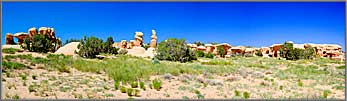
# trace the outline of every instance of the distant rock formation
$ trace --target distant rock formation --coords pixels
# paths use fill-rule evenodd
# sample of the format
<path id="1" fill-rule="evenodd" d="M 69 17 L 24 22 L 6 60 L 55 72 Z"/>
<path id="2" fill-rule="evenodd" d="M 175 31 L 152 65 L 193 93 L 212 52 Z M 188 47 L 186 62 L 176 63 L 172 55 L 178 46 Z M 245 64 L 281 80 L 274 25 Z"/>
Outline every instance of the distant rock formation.
<path id="1" fill-rule="evenodd" d="M 157 40 L 156 31 L 154 30 L 152 30 L 152 34 L 151 39 L 150 48 L 155 48 L 157 45 Z"/>
<path id="2" fill-rule="evenodd" d="M 23 32 L 19 32 L 19 33 L 14 34 L 14 38 L 15 36 L 18 40 L 18 44 L 21 45 L 26 38 L 30 36 L 28 34 Z"/>
<path id="3" fill-rule="evenodd" d="M 126 40 L 122 40 L 120 46 L 121 44 L 120 48 L 125 49 L 127 48 L 127 44 Z"/>
<path id="4" fill-rule="evenodd" d="M 143 33 L 141 32 L 135 32 L 135 43 L 134 43 L 136 47 L 141 47 L 143 43 Z"/>
<path id="5" fill-rule="evenodd" d="M 7 33 L 6 36 L 6 45 L 12 45 L 16 44 L 14 41 L 13 37 L 14 37 L 11 33 Z"/>

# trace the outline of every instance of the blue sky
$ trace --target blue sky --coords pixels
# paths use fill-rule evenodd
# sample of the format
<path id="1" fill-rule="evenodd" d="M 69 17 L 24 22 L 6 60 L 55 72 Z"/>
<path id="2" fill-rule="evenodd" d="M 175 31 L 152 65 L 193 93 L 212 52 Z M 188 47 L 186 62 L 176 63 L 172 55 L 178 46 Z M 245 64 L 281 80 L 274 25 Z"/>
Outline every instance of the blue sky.
<path id="1" fill-rule="evenodd" d="M 211 42 L 225 42 L 234 46 L 241 45 L 246 45 L 260 47 L 265 46 L 269 46 L 276 43 L 282 43 L 288 40 L 298 43 L 322 43 L 339 44 L 345 49 L 345 2 L 218 2 L 121 2 L 3 2 L 2 15 L 2 41 L 4 45 L 6 33 L 27 32 L 28 28 L 45 26 L 55 28 L 56 34 L 64 43 L 66 39 L 75 38 L 82 38 L 84 35 L 89 36 L 95 36 L 105 40 L 108 36 L 112 36 L 116 41 L 134 39 L 134 32 L 141 31 L 144 33 L 144 42 L 149 43 L 152 29 L 156 29 L 159 42 L 169 37 L 180 38 L 185 38 L 188 42 L 201 41 L 206 43 Z"/>

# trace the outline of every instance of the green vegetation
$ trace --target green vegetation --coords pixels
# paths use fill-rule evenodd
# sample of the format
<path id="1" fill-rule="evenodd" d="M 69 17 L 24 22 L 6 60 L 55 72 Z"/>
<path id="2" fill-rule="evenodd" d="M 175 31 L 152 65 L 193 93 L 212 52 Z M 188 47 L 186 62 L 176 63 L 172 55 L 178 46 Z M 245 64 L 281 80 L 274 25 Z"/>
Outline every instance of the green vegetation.
<path id="1" fill-rule="evenodd" d="M 224 50 L 223 46 L 217 46 L 217 53 L 219 56 L 224 58 L 226 54 L 225 50 Z"/>
<path id="2" fill-rule="evenodd" d="M 118 48 L 112 47 L 113 42 L 113 38 L 112 37 L 108 37 L 107 41 L 104 44 L 103 40 L 92 36 L 93 37 L 88 38 L 85 36 L 81 41 L 81 42 L 78 46 L 79 51 L 76 53 L 82 57 L 87 58 L 96 58 L 96 55 L 99 55 L 100 53 L 117 54 Z"/>
<path id="3" fill-rule="evenodd" d="M 159 59 L 160 60 L 177 61 L 184 62 L 188 62 L 193 60 L 197 60 L 195 53 L 195 52 L 190 49 L 187 45 L 184 39 L 180 39 L 170 38 L 169 39 L 162 41 L 159 43 L 157 51 L 157 55 L 155 57 Z"/>
<path id="4" fill-rule="evenodd" d="M 315 55 L 314 48 L 310 46 L 308 46 L 308 47 L 304 49 L 294 48 L 292 43 L 289 43 L 285 42 L 280 49 L 280 56 L 287 59 L 287 60 L 291 60 L 308 59 L 313 59 Z"/>
<path id="5" fill-rule="evenodd" d="M 131 87 L 133 88 L 137 88 L 138 86 L 138 82 L 136 81 L 134 81 L 130 83 Z"/>
<path id="6" fill-rule="evenodd" d="M 327 98 L 328 96 L 331 92 L 330 90 L 324 90 L 323 93 L 323 98 Z"/>
<path id="7" fill-rule="evenodd" d="M 340 66 L 336 66 L 337 69 L 345 69 L 347 67 L 344 65 Z"/>
<path id="8" fill-rule="evenodd" d="M 237 90 L 234 91 L 235 96 L 240 96 L 240 92 Z"/>
<path id="9" fill-rule="evenodd" d="M 63 45 L 65 45 L 72 42 L 80 42 L 82 40 L 78 39 L 68 39 L 68 41 L 67 39 Z"/>
<path id="10" fill-rule="evenodd" d="M 37 75 L 32 75 L 32 79 L 35 80 L 37 80 Z"/>
<path id="11" fill-rule="evenodd" d="M 131 88 L 128 88 L 127 91 L 126 91 L 128 96 L 133 96 L 133 91 L 135 91 Z"/>
<path id="12" fill-rule="evenodd" d="M 196 53 L 197 57 L 204 57 L 205 55 L 206 54 L 202 51 L 201 50 L 197 50 Z"/>
<path id="13" fill-rule="evenodd" d="M 120 89 L 121 93 L 126 93 L 127 92 L 127 88 L 123 86 L 122 85 Z"/>
<path id="14" fill-rule="evenodd" d="M 115 91 L 116 90 L 118 90 L 120 85 L 119 81 L 115 81 L 114 84 Z"/>
<path id="15" fill-rule="evenodd" d="M 27 67 L 23 64 L 15 62 L 7 62 L 3 61 L 2 64 L 4 72 L 5 71 L 9 69 L 23 69 Z"/>
<path id="16" fill-rule="evenodd" d="M 246 92 L 243 92 L 243 96 L 246 100 L 247 99 L 250 97 L 250 93 Z"/>
<path id="17" fill-rule="evenodd" d="M 1 52 L 11 54 L 15 54 L 15 52 L 16 52 L 20 49 L 10 48 L 5 48 L 1 50 L 3 51 Z"/>
<path id="18" fill-rule="evenodd" d="M 158 80 L 160 79 L 156 79 L 152 81 L 153 88 L 157 90 L 158 91 L 161 89 L 162 81 Z"/>
<path id="19" fill-rule="evenodd" d="M 37 52 L 41 53 L 54 52 L 62 45 L 61 41 L 57 39 L 55 40 L 54 40 L 47 35 L 48 34 L 44 35 L 40 34 L 36 34 L 32 37 L 32 41 L 29 37 L 24 40 L 22 45 L 21 46 L 22 48 L 30 51 L 31 52 Z"/>
<path id="20" fill-rule="evenodd" d="M 209 52 L 204 56 L 207 58 L 213 59 L 214 57 L 214 55 L 210 52 Z"/>
<path id="21" fill-rule="evenodd" d="M 196 41 L 192 43 L 195 44 L 198 46 L 204 46 L 205 44 L 204 43 L 199 41 Z"/>
<path id="22" fill-rule="evenodd" d="M 144 82 L 140 82 L 140 87 L 141 89 L 146 90 L 145 83 Z"/>

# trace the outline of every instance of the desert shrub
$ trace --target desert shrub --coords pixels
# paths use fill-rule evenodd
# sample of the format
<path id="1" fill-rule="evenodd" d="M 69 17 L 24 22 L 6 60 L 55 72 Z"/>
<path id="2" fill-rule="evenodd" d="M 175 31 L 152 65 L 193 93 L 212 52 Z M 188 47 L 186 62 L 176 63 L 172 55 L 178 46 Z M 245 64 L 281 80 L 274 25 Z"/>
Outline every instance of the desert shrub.
<path id="1" fill-rule="evenodd" d="M 122 85 L 120 89 L 121 93 L 126 93 L 127 92 L 127 88 L 123 86 Z"/>
<path id="2" fill-rule="evenodd" d="M 188 62 L 197 59 L 194 51 L 191 50 L 187 45 L 184 39 L 180 39 L 170 38 L 169 39 L 162 41 L 159 43 L 157 51 L 158 54 L 155 57 L 159 59 L 160 60 L 177 61 L 184 62 Z"/>
<path id="3" fill-rule="evenodd" d="M 345 69 L 347 67 L 344 65 L 340 66 L 336 66 L 337 69 Z"/>
<path id="4" fill-rule="evenodd" d="M 114 84 L 115 91 L 116 90 L 120 89 L 119 88 L 119 84 L 120 85 L 119 81 L 115 81 Z"/>
<path id="5" fill-rule="evenodd" d="M 139 97 L 140 97 L 139 92 L 140 94 L 140 90 L 138 89 L 134 89 L 134 96 Z"/>
<path id="6" fill-rule="evenodd" d="M 210 52 L 209 52 L 205 55 L 206 58 L 210 58 L 213 59 L 214 57 L 214 55 Z"/>
<path id="7" fill-rule="evenodd" d="M 126 91 L 128 96 L 133 96 L 133 91 L 135 91 L 131 88 L 128 88 L 127 91 Z"/>
<path id="8" fill-rule="evenodd" d="M 32 37 L 32 39 L 31 41 L 29 37 L 24 40 L 22 45 L 21 46 L 22 48 L 30 51 L 31 52 L 38 52 L 40 53 L 55 52 L 58 46 L 59 48 L 61 45 L 61 44 L 60 40 L 52 41 L 51 38 L 50 40 L 48 35 L 46 35 L 37 34 Z"/>
<path id="9" fill-rule="evenodd" d="M 251 53 L 246 53 L 242 56 L 247 57 L 253 57 L 253 54 Z"/>
<path id="10" fill-rule="evenodd" d="M 2 62 L 3 70 L 12 69 L 22 69 L 26 67 L 25 65 L 20 63 L 14 62 L 6 62 L 4 61 Z"/>
<path id="11" fill-rule="evenodd" d="M 147 44 L 144 44 L 141 46 L 147 50 L 150 46 L 150 44 L 148 42 Z"/>
<path id="12" fill-rule="evenodd" d="M 308 59 L 313 59 L 315 57 L 315 53 L 313 48 L 311 46 L 307 46 L 309 47 L 305 49 L 293 48 L 293 44 L 291 43 L 287 43 L 287 42 L 283 44 L 281 49 L 280 50 L 280 56 L 287 59 L 287 60 L 291 60 Z"/>
<path id="13" fill-rule="evenodd" d="M 240 92 L 237 90 L 234 91 L 235 96 L 240 96 Z"/>
<path id="14" fill-rule="evenodd" d="M 118 54 L 118 52 L 119 48 L 113 47 L 113 44 L 114 42 L 112 37 L 108 37 L 106 42 L 105 42 L 103 46 L 104 46 L 102 50 L 102 53 L 117 54 Z"/>
<path id="15" fill-rule="evenodd" d="M 89 37 L 91 38 L 84 37 L 80 44 L 78 46 L 79 51 L 76 53 L 82 57 L 87 58 L 96 58 L 96 55 L 99 55 L 100 51 L 101 53 L 103 49 L 103 42 L 102 40 L 95 37 Z"/>
<path id="16" fill-rule="evenodd" d="M 119 49 L 118 53 L 124 55 L 128 53 L 129 52 L 125 49 Z"/>
<path id="17" fill-rule="evenodd" d="M 35 80 L 37 80 L 37 75 L 32 75 L 32 79 Z"/>
<path id="18" fill-rule="evenodd" d="M 198 46 L 204 46 L 205 44 L 204 43 L 199 41 L 196 41 L 192 43 L 195 44 Z"/>
<path id="19" fill-rule="evenodd" d="M 153 88 L 157 90 L 158 91 L 161 89 L 162 81 L 158 80 L 160 79 L 156 79 L 152 81 Z"/>
<path id="20" fill-rule="evenodd" d="M 299 78 L 298 82 L 298 86 L 302 87 L 303 85 L 303 83 Z"/>
<path id="21" fill-rule="evenodd" d="M 137 88 L 138 86 L 138 82 L 136 81 L 132 81 L 134 82 L 130 82 L 132 83 L 130 84 L 132 88 Z"/>
<path id="22" fill-rule="evenodd" d="M 327 98 L 328 96 L 328 95 L 332 92 L 328 90 L 324 90 L 323 93 L 323 98 Z"/>
<path id="23" fill-rule="evenodd" d="M 255 54 L 258 56 L 262 57 L 263 55 L 261 51 L 259 50 L 257 50 Z"/>
<path id="24" fill-rule="evenodd" d="M 197 50 L 196 53 L 197 57 L 204 57 L 205 55 L 206 54 L 202 51 L 201 50 Z"/>
<path id="25" fill-rule="evenodd" d="M 250 93 L 246 92 L 243 92 L 243 95 L 245 99 L 248 99 L 250 97 Z"/>
<path id="26" fill-rule="evenodd" d="M 145 83 L 144 82 L 140 82 L 140 87 L 141 89 L 146 90 Z"/>
<path id="27" fill-rule="evenodd" d="M 282 85 L 278 88 L 281 90 L 283 90 L 283 86 Z"/>
<path id="28" fill-rule="evenodd" d="M 217 54 L 221 57 L 225 57 L 226 53 L 223 47 L 224 46 L 217 46 Z"/>
<path id="29" fill-rule="evenodd" d="M 10 48 L 5 48 L 1 50 L 3 51 L 1 52 L 11 54 L 15 54 L 15 52 L 16 52 L 20 49 Z"/>

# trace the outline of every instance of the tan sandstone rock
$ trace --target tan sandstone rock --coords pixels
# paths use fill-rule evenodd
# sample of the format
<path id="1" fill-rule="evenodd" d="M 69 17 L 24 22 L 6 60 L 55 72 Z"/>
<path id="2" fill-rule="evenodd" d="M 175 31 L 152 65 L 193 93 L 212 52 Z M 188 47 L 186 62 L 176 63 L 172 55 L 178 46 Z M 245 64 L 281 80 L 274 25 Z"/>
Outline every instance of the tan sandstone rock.
<path id="1" fill-rule="evenodd" d="M 141 32 L 135 32 L 135 43 L 134 43 L 136 47 L 141 47 L 143 43 L 143 33 Z"/>
<path id="2" fill-rule="evenodd" d="M 155 48 L 157 45 L 157 40 L 156 31 L 154 30 L 152 30 L 152 33 L 150 46 L 151 48 Z"/>
<path id="3" fill-rule="evenodd" d="M 127 48 L 127 44 L 126 40 L 122 40 L 120 45 L 122 45 L 119 47 L 124 49 Z"/>
<path id="4" fill-rule="evenodd" d="M 28 28 L 28 32 L 30 40 L 32 40 L 32 37 L 37 34 L 38 34 L 38 32 L 36 28 L 34 27 L 29 29 Z"/>
<path id="5" fill-rule="evenodd" d="M 7 33 L 6 36 L 6 45 L 12 45 L 17 44 L 14 42 L 14 38 L 12 37 L 14 37 L 11 33 Z"/>

